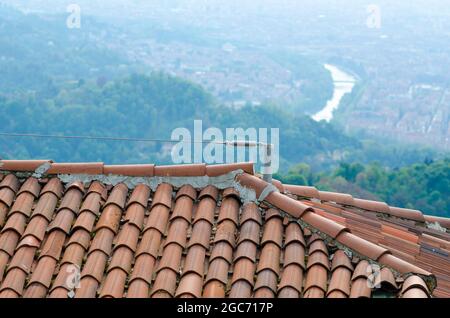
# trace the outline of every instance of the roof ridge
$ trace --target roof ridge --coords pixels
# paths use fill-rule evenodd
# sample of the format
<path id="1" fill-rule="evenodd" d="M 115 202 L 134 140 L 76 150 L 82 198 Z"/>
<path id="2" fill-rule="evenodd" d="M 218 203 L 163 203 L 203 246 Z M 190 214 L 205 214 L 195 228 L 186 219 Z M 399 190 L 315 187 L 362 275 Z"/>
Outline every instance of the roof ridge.
<path id="1" fill-rule="evenodd" d="M 339 192 L 335 192 L 319 191 L 315 186 L 303 186 L 299 185 L 283 184 L 284 191 L 301 197 L 317 199 L 323 201 L 332 201 L 344 205 L 363 209 L 369 211 L 375 212 L 423 223 L 428 222 L 432 223 L 437 222 L 443 226 L 450 229 L 450 218 L 430 215 L 426 214 L 419 210 L 390 206 L 386 203 L 382 201 L 378 201 L 355 198 L 352 195 Z"/>
<path id="2" fill-rule="evenodd" d="M 106 175 L 143 176 L 149 177 L 156 176 L 172 177 L 183 176 L 208 176 L 212 177 L 222 175 L 233 171 L 240 170 L 252 175 L 254 174 L 254 162 L 233 163 L 209 165 L 204 163 L 169 165 L 143 164 L 110 165 L 106 165 L 102 162 L 57 163 L 51 160 L 0 160 L 0 171 L 9 171 L 29 173 L 38 173 L 39 176 L 48 175 L 69 174 Z"/>

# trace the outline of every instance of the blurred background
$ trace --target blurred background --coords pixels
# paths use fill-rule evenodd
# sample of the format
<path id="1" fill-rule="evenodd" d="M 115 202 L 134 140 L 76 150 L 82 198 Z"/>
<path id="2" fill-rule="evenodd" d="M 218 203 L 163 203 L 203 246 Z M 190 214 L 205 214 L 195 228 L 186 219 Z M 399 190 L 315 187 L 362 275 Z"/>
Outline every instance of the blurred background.
<path id="1" fill-rule="evenodd" d="M 62 0 L 2 0 L 0 4 L 0 119 L 0 157 L 17 159 L 48 158 L 57 161 L 101 161 L 112 163 L 170 162 L 171 144 L 162 142 L 122 142 L 102 140 L 71 140 L 7 136 L 12 133 L 26 133 L 162 139 L 169 139 L 174 128 L 185 127 L 192 129 L 194 119 L 202 119 L 204 127 L 280 128 L 280 171 L 276 177 L 288 183 L 315 185 L 321 189 L 350 193 L 358 197 L 385 201 L 392 205 L 419 209 L 429 214 L 450 215 L 450 0 L 403 1 L 321 0 L 136 0 L 132 1 Z"/>

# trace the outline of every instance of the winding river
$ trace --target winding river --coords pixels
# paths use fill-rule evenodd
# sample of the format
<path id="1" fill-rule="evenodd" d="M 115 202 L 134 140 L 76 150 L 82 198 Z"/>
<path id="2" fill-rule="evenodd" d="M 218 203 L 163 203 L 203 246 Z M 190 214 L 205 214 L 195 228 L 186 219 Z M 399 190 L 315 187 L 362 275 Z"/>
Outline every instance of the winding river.
<path id="1" fill-rule="evenodd" d="M 333 81 L 334 85 L 334 89 L 332 98 L 330 99 L 322 110 L 312 116 L 313 120 L 319 121 L 324 120 L 328 122 L 333 118 L 333 111 L 337 109 L 344 95 L 348 93 L 351 93 L 356 83 L 356 79 L 352 75 L 345 72 L 333 65 L 328 64 L 324 64 L 324 66 L 331 74 Z"/>

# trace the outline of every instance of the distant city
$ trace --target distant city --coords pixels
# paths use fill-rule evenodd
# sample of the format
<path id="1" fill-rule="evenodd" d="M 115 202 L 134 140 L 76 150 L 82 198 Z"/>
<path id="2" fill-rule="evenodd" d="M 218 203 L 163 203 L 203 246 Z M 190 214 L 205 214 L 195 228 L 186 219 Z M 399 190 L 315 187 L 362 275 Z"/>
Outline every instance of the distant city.
<path id="1" fill-rule="evenodd" d="M 110 40 L 112 35 L 93 31 L 91 36 L 108 47 L 124 54 L 129 60 L 144 69 L 161 70 L 190 80 L 202 86 L 225 104 L 239 108 L 247 104 L 258 105 L 262 103 L 295 104 L 302 100 L 305 80 L 300 73 L 274 59 L 274 55 L 281 51 L 307 56 L 321 65 L 327 63 L 340 67 L 358 78 L 355 88 L 343 99 L 333 119 L 348 132 L 361 133 L 427 145 L 446 150 L 450 150 L 450 45 L 450 6 L 448 1 L 419 1 L 407 2 L 378 1 L 370 7 L 366 1 L 355 0 L 346 5 L 337 2 L 280 0 L 246 1 L 200 1 L 132 1 L 125 4 L 121 1 L 108 1 L 108 7 L 101 1 L 77 1 L 84 15 L 85 28 L 91 15 L 115 27 L 114 41 Z M 32 0 L 25 3 L 2 1 L 20 7 L 25 11 L 66 14 L 67 1 L 53 1 Z M 315 111 L 301 110 L 312 115 Z M 316 104 L 317 110 L 326 106 Z"/>

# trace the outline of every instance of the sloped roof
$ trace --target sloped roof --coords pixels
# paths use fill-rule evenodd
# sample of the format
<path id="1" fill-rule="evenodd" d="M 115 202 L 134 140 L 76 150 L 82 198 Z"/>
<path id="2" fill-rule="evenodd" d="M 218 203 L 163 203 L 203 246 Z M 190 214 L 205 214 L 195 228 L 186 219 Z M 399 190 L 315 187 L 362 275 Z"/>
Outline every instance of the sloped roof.
<path id="1" fill-rule="evenodd" d="M 428 297 L 437 290 L 435 272 L 443 274 L 449 265 L 442 260 L 429 270 L 420 263 L 402 258 L 395 239 L 414 239 L 405 231 L 394 231 L 394 226 L 387 232 L 394 240 L 383 243 L 371 241 L 365 222 L 359 226 L 344 214 L 345 210 L 336 201 L 337 196 L 349 204 L 353 198 L 327 193 L 321 198 L 313 198 L 320 191 L 286 186 L 276 181 L 270 184 L 255 176 L 252 163 L 207 166 L 203 164 L 174 166 L 139 165 L 111 166 L 100 163 L 60 164 L 49 161 L 4 161 L 0 165 L 0 297 L 285 297 Z M 436 241 L 432 232 L 420 234 L 444 250 L 448 250 L 448 240 Z M 348 210 L 356 215 L 363 210 Z M 369 223 L 375 219 L 362 216 Z M 445 292 L 435 296 L 446 296 Z"/>

